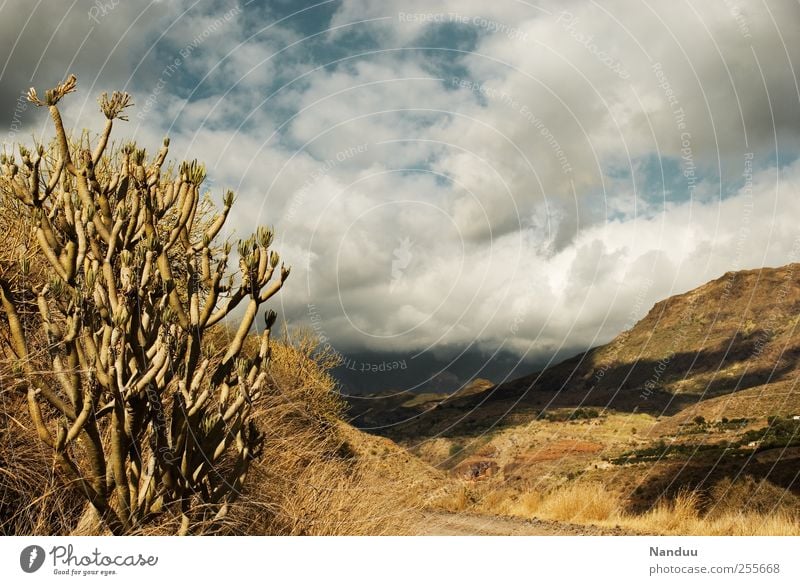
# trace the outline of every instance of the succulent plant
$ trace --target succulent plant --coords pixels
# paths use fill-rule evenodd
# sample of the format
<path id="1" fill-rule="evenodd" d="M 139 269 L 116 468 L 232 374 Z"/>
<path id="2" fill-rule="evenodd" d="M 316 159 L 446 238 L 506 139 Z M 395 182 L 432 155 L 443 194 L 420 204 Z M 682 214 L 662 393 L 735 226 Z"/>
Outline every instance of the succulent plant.
<path id="1" fill-rule="evenodd" d="M 189 532 L 198 521 L 221 518 L 241 488 L 261 436 L 252 418 L 253 402 L 261 393 L 269 357 L 269 335 L 277 316 L 269 310 L 257 353 L 245 356 L 245 342 L 261 306 L 279 291 L 289 274 L 269 248 L 273 240 L 273 229 L 263 227 L 238 245 L 239 254 L 248 271 L 236 283 L 226 266 L 231 243 L 217 241 L 235 197 L 230 190 L 223 194 L 223 210 L 211 220 L 199 220 L 200 191 L 207 169 L 196 161 L 181 163 L 176 177 L 162 169 L 168 153 L 169 139 L 149 162 L 146 151 L 129 142 L 113 155 L 107 151 L 113 125 L 132 104 L 129 94 L 117 92 L 98 98 L 107 122 L 91 153 L 68 139 L 57 104 L 77 87 L 74 75 L 39 98 L 34 88 L 28 92 L 31 103 L 49 108 L 57 137 L 51 150 L 21 148 L 23 173 L 10 156 L 2 155 L 0 180 L 26 207 L 35 225 L 38 259 L 50 268 L 49 284 L 25 294 L 37 299 L 38 323 L 46 335 L 53 376 L 32 368 L 29 352 L 32 332 L 20 322 L 26 277 L 12 283 L 0 277 L 0 300 L 12 333 L 8 342 L 24 375 L 30 414 L 38 437 L 51 448 L 62 472 L 85 493 L 88 508 L 115 534 L 130 533 L 155 513 L 170 507 L 182 513 L 181 532 Z M 222 359 L 209 360 L 207 333 L 244 303 L 244 311 Z M 31 268 L 30 252 L 21 263 L 19 274 L 27 276 Z M 41 165 L 43 156 L 55 162 Z"/>

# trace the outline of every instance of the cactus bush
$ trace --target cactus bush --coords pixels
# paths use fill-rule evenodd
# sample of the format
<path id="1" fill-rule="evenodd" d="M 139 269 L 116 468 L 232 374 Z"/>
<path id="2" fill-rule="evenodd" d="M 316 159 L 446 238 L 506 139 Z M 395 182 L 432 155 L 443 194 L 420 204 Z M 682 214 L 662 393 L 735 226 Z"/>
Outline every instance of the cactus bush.
<path id="1" fill-rule="evenodd" d="M 32 235 L 20 239 L 17 261 L 0 267 L 4 359 L 13 361 L 18 389 L 25 392 L 33 429 L 52 451 L 59 468 L 70 482 L 77 484 L 88 502 L 84 517 L 101 523 L 114 534 L 133 533 L 155 516 L 168 510 L 181 515 L 180 533 L 221 521 L 236 498 L 263 436 L 251 413 L 265 390 L 274 312 L 268 310 L 259 344 L 244 344 L 262 305 L 280 290 L 290 272 L 271 248 L 274 233 L 264 226 L 238 244 L 239 272 L 227 269 L 232 243 L 219 237 L 235 198 L 231 191 L 224 193 L 222 213 L 209 218 L 200 191 L 206 172 L 197 161 L 167 164 L 168 139 L 153 157 L 132 143 L 113 149 L 109 142 L 114 120 L 123 120 L 132 98 L 124 93 L 102 94 L 98 101 L 107 123 L 92 147 L 86 134 L 75 140 L 66 133 L 57 104 L 77 86 L 73 75 L 40 98 L 32 88 L 27 99 L 49 110 L 56 134 L 52 146 L 19 147 L 19 156 L 4 154 L 0 166 L 0 190 L 16 199 Z M 209 351 L 207 334 L 237 310 L 237 325 L 221 357 Z M 47 268 L 47 278 L 32 278 L 30 273 L 35 263 Z"/>

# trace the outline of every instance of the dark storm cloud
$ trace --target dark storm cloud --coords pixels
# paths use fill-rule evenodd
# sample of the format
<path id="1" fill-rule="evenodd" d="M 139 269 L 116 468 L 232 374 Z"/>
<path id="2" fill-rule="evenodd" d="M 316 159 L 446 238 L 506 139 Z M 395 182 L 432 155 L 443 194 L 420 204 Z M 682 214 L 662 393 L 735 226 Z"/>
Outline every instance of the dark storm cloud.
<path id="1" fill-rule="evenodd" d="M 148 76 L 147 67 L 140 67 L 140 61 L 145 60 L 148 46 L 159 33 L 159 25 L 168 22 L 176 7 L 172 2 L 123 2 L 119 0 L 76 0 L 71 2 L 55 0 L 7 0 L 0 3 L 0 110 L 4 127 L 0 129 L 0 139 L 5 138 L 16 116 L 23 124 L 30 125 L 35 115 L 35 109 L 18 100 L 30 86 L 35 86 L 41 91 L 51 87 L 73 72 L 79 77 L 82 98 L 92 100 L 101 91 L 128 88 L 134 79 L 145 80 Z"/>

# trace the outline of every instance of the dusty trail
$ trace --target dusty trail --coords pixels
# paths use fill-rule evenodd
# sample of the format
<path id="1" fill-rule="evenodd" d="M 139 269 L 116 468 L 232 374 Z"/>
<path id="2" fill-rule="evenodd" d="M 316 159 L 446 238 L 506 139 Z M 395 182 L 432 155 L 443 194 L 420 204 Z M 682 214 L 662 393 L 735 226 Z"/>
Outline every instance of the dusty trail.
<path id="1" fill-rule="evenodd" d="M 490 536 L 547 536 L 570 535 L 625 535 L 631 533 L 620 528 L 608 527 L 586 526 L 535 519 L 530 520 L 500 516 L 462 513 L 434 512 L 425 512 L 418 525 L 417 535 L 463 536 L 473 535 Z"/>

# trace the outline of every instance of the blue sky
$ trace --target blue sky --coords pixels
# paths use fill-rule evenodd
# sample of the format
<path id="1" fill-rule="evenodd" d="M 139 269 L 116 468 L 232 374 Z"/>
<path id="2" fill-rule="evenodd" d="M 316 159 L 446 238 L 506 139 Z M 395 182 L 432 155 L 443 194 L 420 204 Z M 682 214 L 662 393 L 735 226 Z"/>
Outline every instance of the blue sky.
<path id="1" fill-rule="evenodd" d="M 101 2 L 6 2 L 0 4 L 0 39 L 7 59 L 0 78 L 8 144 L 47 132 L 45 119 L 18 103 L 19 92 L 31 85 L 44 89 L 74 70 L 81 91 L 64 106 L 69 124 L 99 128 L 94 99 L 101 90 L 126 89 L 138 104 L 122 131 L 154 149 L 166 132 L 173 138 L 172 156 L 206 160 L 212 197 L 229 185 L 239 193 L 239 205 L 232 219 L 237 234 L 246 235 L 262 222 L 278 227 L 276 245 L 294 270 L 276 308 L 293 324 L 310 323 L 313 305 L 325 336 L 342 352 L 385 352 L 409 356 L 444 347 L 503 348 L 531 360 L 578 350 L 606 341 L 630 325 L 631 306 L 642 317 L 655 301 L 698 285 L 729 270 L 789 263 L 800 231 L 797 227 L 800 136 L 800 93 L 796 75 L 800 43 L 791 26 L 800 18 L 797 2 L 737 3 L 580 2 L 343 0 L 317 4 L 292 1 L 165 1 L 100 9 Z"/>

